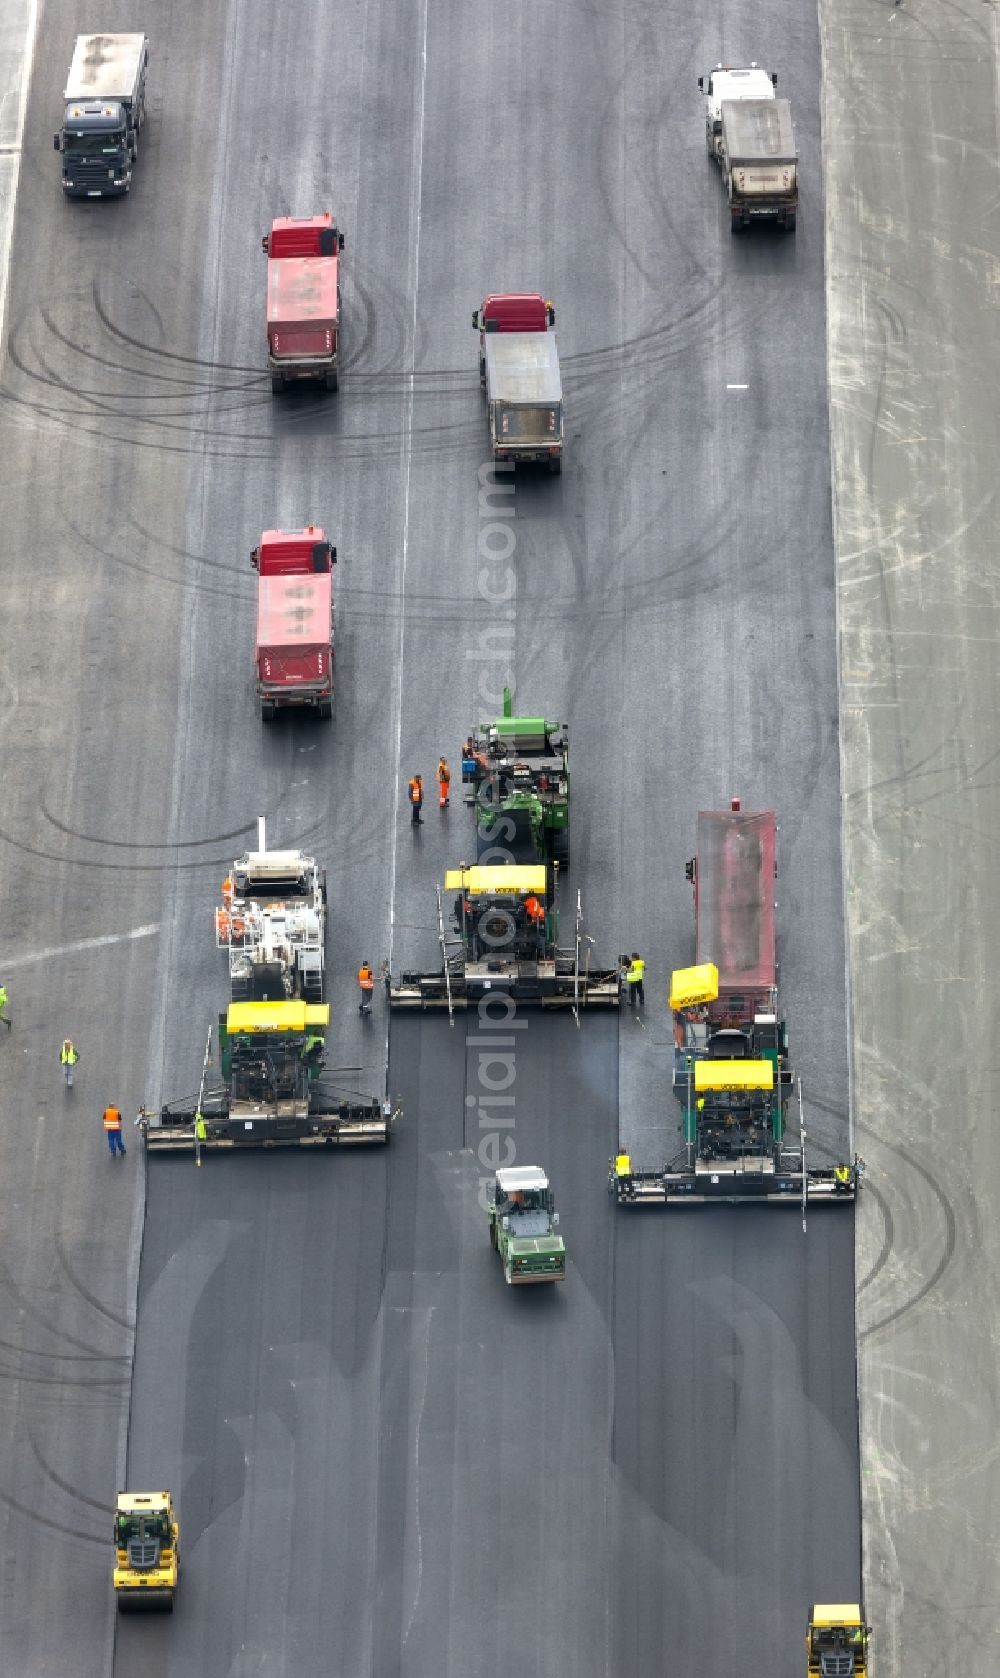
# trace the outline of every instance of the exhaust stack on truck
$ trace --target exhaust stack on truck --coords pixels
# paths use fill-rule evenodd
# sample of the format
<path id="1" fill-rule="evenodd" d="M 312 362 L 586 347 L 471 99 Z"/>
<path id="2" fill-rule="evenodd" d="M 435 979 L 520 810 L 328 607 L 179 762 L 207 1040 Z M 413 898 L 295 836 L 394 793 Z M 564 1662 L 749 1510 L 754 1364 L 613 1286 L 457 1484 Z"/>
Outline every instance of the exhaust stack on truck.
<path id="1" fill-rule="evenodd" d="M 62 187 L 67 197 L 123 196 L 129 191 L 138 150 L 138 131 L 145 119 L 145 80 L 149 47 L 143 34 L 93 34 L 77 36 L 64 94 L 65 110 L 63 129 L 54 136 L 54 149 L 62 153 Z"/>

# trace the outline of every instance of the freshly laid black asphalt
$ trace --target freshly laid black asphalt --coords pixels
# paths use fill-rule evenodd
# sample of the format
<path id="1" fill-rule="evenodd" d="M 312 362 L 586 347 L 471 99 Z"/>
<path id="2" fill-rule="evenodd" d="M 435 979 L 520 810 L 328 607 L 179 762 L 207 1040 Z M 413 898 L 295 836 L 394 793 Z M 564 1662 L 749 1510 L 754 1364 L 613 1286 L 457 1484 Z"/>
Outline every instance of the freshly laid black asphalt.
<path id="1" fill-rule="evenodd" d="M 9 969 L 20 1036 L 4 1043 L 3 1098 L 34 1142 L 3 1138 L 13 1379 L 4 1391 L 3 1668 L 27 1674 L 105 1668 L 112 1629 L 106 1518 L 118 1477 L 173 1489 L 182 1518 L 184 1579 L 173 1618 L 119 1624 L 112 1668 L 122 1674 L 357 1672 L 639 1674 L 664 1663 L 685 1674 L 797 1674 L 809 1600 L 857 1595 L 860 1551 L 851 1217 L 720 1210 L 682 1217 L 617 1213 L 604 1187 L 621 1100 L 670 1102 L 657 1071 L 670 966 L 690 960 L 694 926 L 684 873 L 698 808 L 729 802 L 778 810 L 783 994 L 819 1148 L 846 1150 L 847 1068 L 815 20 L 736 8 L 709 20 L 682 7 L 515 6 L 502 15 L 372 0 L 357 13 L 242 3 L 210 14 L 181 2 L 156 22 L 148 123 L 133 194 L 123 205 L 65 206 L 49 146 L 73 8 L 48 6 L 40 30 L 14 244 L 5 369 L 5 518 L 12 586 L 3 885 L 15 953 L 158 927 L 147 937 Z M 226 984 L 210 921 L 222 874 L 266 814 L 273 842 L 305 845 L 330 871 L 333 1056 L 354 1088 L 384 1087 L 387 1022 L 358 1019 L 352 975 L 360 959 L 433 965 L 436 881 L 472 850 L 471 818 L 459 801 L 410 832 L 403 787 L 497 707 L 508 675 L 524 708 L 569 719 L 574 747 L 573 859 L 564 911 L 578 888 L 599 959 L 641 946 L 648 959 L 646 1026 L 613 1018 L 533 1019 L 515 1035 L 511 1108 L 491 1099 L 473 1020 L 395 1019 L 387 1081 L 405 1112 L 389 1150 L 368 1154 L 149 1162 L 130 1405 L 128 1384 L 141 1164 L 102 1155 L 99 1107 L 191 1093 Z M 333 726 L 259 726 L 251 689 L 253 581 L 246 556 L 264 525 L 322 522 L 338 545 L 338 704 Z M 570 441 L 561 479 L 519 474 L 512 496 L 481 494 L 488 456 L 470 316 L 488 288 L 537 287 L 556 301 Z M 730 238 L 719 180 L 705 153 L 696 75 L 729 54 L 775 62 L 793 99 L 806 188 L 797 237 Z M 346 364 L 341 395 L 273 401 L 262 364 L 263 232 L 273 214 L 331 206 L 345 229 Z M 562 1288 L 507 1290 L 486 1239 L 479 1180 L 501 1156 L 550 1171 L 571 1259 Z M 68 1028 L 85 1052 L 79 1085 L 64 1102 L 53 1055 Z M 28 1378 L 43 1354 L 44 1403 Z"/>

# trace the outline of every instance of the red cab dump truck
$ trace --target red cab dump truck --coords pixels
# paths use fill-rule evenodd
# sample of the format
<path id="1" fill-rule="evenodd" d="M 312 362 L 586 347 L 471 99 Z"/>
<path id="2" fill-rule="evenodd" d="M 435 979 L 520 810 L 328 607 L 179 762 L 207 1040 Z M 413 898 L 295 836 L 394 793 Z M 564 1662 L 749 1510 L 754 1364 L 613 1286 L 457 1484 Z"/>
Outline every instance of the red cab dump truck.
<path id="1" fill-rule="evenodd" d="M 546 463 L 552 473 L 560 473 L 564 438 L 561 380 L 554 328 L 555 314 L 552 304 L 536 294 L 490 295 L 473 315 L 473 325 L 480 333 L 480 381 L 487 398 L 491 445 L 495 459 Z"/>
<path id="2" fill-rule="evenodd" d="M 268 364 L 274 393 L 280 393 L 290 382 L 305 380 L 324 381 L 328 391 L 338 390 L 341 317 L 339 256 L 346 242 L 330 213 L 302 218 L 285 217 L 274 220 L 270 234 L 263 236 L 262 247 L 268 257 L 267 302 Z"/>
<path id="3" fill-rule="evenodd" d="M 250 560 L 259 575 L 255 657 L 256 685 L 263 721 L 273 720 L 277 709 L 309 707 L 325 720 L 333 716 L 334 624 L 332 569 L 337 553 L 318 526 L 295 532 L 265 531 Z"/>

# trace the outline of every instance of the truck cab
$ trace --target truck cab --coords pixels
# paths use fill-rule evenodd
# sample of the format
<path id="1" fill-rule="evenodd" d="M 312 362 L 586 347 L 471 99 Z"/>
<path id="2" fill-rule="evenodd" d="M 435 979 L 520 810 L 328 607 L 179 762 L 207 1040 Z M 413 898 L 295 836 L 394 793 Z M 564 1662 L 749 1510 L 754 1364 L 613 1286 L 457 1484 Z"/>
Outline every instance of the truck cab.
<path id="1" fill-rule="evenodd" d="M 480 338 L 479 363 L 480 381 L 487 400 L 491 443 L 495 460 L 547 463 L 550 472 L 560 472 L 564 432 L 561 380 L 554 329 L 555 311 L 551 302 L 536 294 L 490 294 L 471 318 Z"/>
<path id="2" fill-rule="evenodd" d="M 564 1241 L 557 1231 L 559 1223 L 547 1177 L 537 1166 L 498 1169 L 488 1192 L 487 1209 L 491 1245 L 501 1258 L 506 1282 L 510 1285 L 561 1281 L 566 1275 L 566 1254 Z"/>
<path id="3" fill-rule="evenodd" d="M 54 137 L 55 149 L 63 153 L 63 188 L 68 196 L 109 196 L 124 195 L 130 187 L 133 156 L 130 131 L 123 106 L 116 102 L 87 101 L 67 106 L 62 132 Z"/>
<path id="4" fill-rule="evenodd" d="M 337 548 L 329 543 L 322 528 L 311 526 L 299 531 L 268 530 L 263 533 L 259 544 L 251 553 L 251 565 L 261 575 L 304 575 L 330 572 L 337 559 Z"/>
<path id="5" fill-rule="evenodd" d="M 710 75 L 698 77 L 698 87 L 706 99 L 706 146 L 711 155 L 720 163 L 722 159 L 722 106 L 724 102 L 746 100 L 769 100 L 774 98 L 777 85 L 777 75 L 764 70 L 753 60 L 747 67 L 734 67 L 718 64 Z"/>

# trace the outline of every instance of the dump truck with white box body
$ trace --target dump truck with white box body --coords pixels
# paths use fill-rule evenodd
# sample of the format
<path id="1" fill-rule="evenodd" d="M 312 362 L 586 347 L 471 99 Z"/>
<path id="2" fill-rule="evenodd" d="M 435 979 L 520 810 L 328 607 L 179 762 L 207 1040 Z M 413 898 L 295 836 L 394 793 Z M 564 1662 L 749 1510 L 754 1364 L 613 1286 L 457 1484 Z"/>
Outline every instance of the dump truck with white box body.
<path id="1" fill-rule="evenodd" d="M 758 220 L 769 220 L 789 231 L 794 231 L 797 211 L 797 155 L 788 100 L 776 98 L 777 75 L 752 62 L 747 67 L 718 66 L 706 77 L 699 77 L 698 85 L 706 99 L 706 147 L 720 167 L 727 192 L 733 233 Z"/>
<path id="2" fill-rule="evenodd" d="M 138 155 L 138 132 L 145 119 L 145 81 L 149 47 L 144 34 L 104 34 L 78 35 L 64 93 L 65 111 L 62 130 L 54 136 L 54 149 L 62 153 L 62 184 L 65 196 L 94 198 L 125 195 L 130 189 L 134 164 Z"/>

